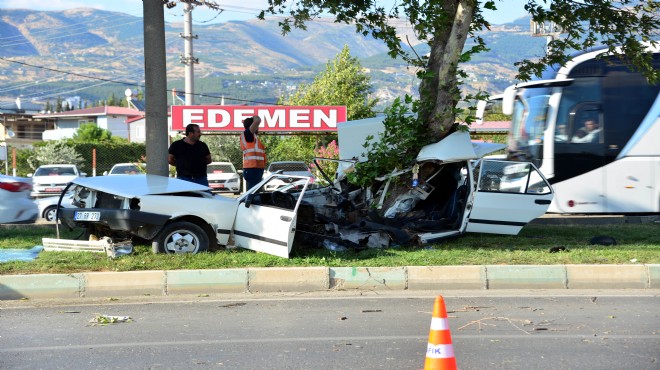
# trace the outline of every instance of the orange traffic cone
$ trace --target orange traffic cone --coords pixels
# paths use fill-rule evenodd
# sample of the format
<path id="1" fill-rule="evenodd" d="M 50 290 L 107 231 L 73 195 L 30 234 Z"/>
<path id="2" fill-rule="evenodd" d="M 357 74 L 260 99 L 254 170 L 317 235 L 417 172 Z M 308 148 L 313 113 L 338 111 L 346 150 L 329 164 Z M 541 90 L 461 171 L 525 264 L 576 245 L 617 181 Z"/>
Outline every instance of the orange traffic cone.
<path id="1" fill-rule="evenodd" d="M 442 296 L 437 296 L 435 301 L 428 343 L 424 370 L 428 370 L 432 369 L 439 370 L 457 370 L 456 360 L 454 354 L 451 336 L 448 323 L 446 307 Z"/>

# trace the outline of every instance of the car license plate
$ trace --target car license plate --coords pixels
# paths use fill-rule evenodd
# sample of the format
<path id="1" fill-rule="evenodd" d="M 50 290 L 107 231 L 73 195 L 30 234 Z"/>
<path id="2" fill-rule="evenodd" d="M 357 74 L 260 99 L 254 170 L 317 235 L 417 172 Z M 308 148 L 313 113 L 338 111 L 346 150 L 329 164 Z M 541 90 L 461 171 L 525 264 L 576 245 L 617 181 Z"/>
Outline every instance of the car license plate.
<path id="1" fill-rule="evenodd" d="M 74 214 L 74 220 L 77 221 L 99 221 L 100 219 L 100 212 L 78 211 L 77 210 Z"/>
<path id="2" fill-rule="evenodd" d="M 210 187 L 213 188 L 224 188 L 224 184 L 210 184 Z"/>
<path id="3" fill-rule="evenodd" d="M 58 188 L 47 188 L 46 187 L 45 192 L 61 192 L 62 189 Z"/>

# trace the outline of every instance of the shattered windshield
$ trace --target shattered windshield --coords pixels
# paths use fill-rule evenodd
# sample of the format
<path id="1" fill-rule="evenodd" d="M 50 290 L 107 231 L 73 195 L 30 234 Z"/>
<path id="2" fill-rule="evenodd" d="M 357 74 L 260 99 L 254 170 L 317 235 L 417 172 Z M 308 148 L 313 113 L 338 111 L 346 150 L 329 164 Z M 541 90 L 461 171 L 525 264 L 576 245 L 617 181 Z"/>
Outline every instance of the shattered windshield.
<path id="1" fill-rule="evenodd" d="M 547 88 L 528 88 L 516 97 L 512 118 L 511 131 L 508 146 L 509 156 L 514 159 L 534 161 L 539 159 L 543 142 L 543 136 L 546 126 L 548 110 L 548 102 L 550 97 L 551 89 Z"/>

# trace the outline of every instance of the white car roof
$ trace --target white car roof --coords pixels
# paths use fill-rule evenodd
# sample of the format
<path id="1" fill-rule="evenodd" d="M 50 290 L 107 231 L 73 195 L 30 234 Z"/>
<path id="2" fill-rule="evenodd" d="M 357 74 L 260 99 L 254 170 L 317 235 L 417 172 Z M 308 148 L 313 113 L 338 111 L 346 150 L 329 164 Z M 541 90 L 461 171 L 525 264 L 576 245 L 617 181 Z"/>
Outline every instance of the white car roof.
<path id="1" fill-rule="evenodd" d="M 438 160 L 445 162 L 457 162 L 467 160 L 480 158 L 490 153 L 503 149 L 507 145 L 501 144 L 470 141 L 469 132 L 457 131 L 444 138 L 438 142 L 424 146 L 420 151 L 417 157 L 417 161 Z"/>
<path id="2" fill-rule="evenodd" d="M 113 176 L 80 177 L 73 180 L 72 183 L 96 190 L 124 197 L 133 197 L 147 195 L 153 195 L 195 191 L 205 191 L 211 189 L 208 187 L 178 179 L 155 175 L 145 174 L 147 175 Z"/>

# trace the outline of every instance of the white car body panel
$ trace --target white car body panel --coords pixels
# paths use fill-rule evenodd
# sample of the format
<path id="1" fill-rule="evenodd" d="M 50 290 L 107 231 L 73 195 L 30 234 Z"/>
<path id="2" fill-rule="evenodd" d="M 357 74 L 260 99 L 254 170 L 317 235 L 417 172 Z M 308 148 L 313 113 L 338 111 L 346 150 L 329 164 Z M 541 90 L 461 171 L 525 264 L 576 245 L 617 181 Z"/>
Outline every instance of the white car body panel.
<path id="1" fill-rule="evenodd" d="M 73 183 L 112 194 L 126 197 L 130 197 L 195 191 L 205 191 L 210 189 L 208 187 L 179 179 L 147 174 L 148 175 L 115 176 L 77 178 Z"/>
<path id="2" fill-rule="evenodd" d="M 140 197 L 141 210 L 147 212 L 169 215 L 171 219 L 175 219 L 188 216 L 196 217 L 206 222 L 215 230 L 218 243 L 225 246 L 228 242 L 230 237 L 230 230 L 234 220 L 239 203 L 234 199 L 221 196 L 215 196 L 208 198 L 195 198 L 191 197 L 181 198 L 180 201 L 185 203 L 185 207 L 177 207 L 177 197 L 162 195 L 145 195 Z"/>
<path id="3" fill-rule="evenodd" d="M 469 232 L 476 232 L 515 235 L 530 221 L 545 214 L 553 198 L 552 187 L 535 166 L 531 163 L 493 160 L 483 160 L 478 162 L 472 162 L 471 171 L 477 172 L 470 175 L 480 178 L 476 185 L 478 190 L 473 193 L 472 201 L 468 202 L 471 206 L 465 230 Z M 526 175 L 512 184 L 506 181 L 506 177 L 498 177 L 500 182 L 494 189 L 484 184 L 490 169 L 502 169 L 505 174 L 509 168 L 511 173 L 522 170 Z M 479 162 L 479 172 L 473 166 Z"/>
<path id="4" fill-rule="evenodd" d="M 294 225 L 297 219 L 295 211 L 280 209 L 267 206 L 253 205 L 248 208 L 243 206 L 239 207 L 236 216 L 234 227 L 234 241 L 236 246 L 260 252 L 268 253 L 284 258 L 288 258 L 292 248 L 295 231 Z"/>
<path id="5" fill-rule="evenodd" d="M 283 182 L 279 178 L 292 180 L 295 182 L 306 181 L 293 209 L 286 209 L 269 206 L 253 205 L 246 207 L 244 203 L 239 206 L 234 225 L 234 244 L 239 247 L 267 253 L 288 259 L 292 248 L 296 230 L 297 213 L 307 188 L 311 181 L 310 177 L 291 177 L 284 175 L 276 175 L 262 180 L 263 186 L 256 186 L 250 190 L 254 192 L 261 188 L 268 189 L 268 184 L 275 182 Z"/>
<path id="6" fill-rule="evenodd" d="M 429 160 L 439 160 L 445 162 L 457 162 L 480 158 L 498 150 L 504 149 L 507 145 L 501 144 L 478 142 L 472 142 L 468 132 L 457 131 L 451 134 L 440 141 L 426 146 L 421 149 L 417 157 L 417 161 L 421 162 Z"/>

